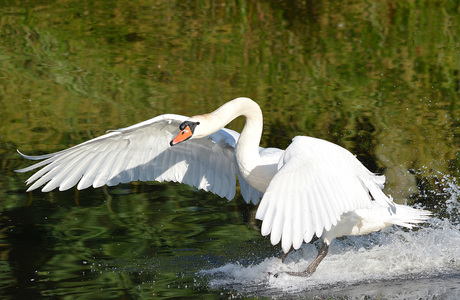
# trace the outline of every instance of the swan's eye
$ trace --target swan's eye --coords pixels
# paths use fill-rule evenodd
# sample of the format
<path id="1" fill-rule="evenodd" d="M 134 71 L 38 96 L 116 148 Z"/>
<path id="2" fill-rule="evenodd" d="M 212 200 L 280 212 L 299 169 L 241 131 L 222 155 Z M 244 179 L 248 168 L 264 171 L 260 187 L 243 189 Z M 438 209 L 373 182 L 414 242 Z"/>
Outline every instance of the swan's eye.
<path id="1" fill-rule="evenodd" d="M 188 121 L 184 121 L 184 122 L 180 124 L 179 128 L 181 131 L 185 129 L 186 129 L 187 125 L 189 127 L 193 134 L 193 132 L 196 126 L 200 124 L 200 122 L 194 122 Z"/>

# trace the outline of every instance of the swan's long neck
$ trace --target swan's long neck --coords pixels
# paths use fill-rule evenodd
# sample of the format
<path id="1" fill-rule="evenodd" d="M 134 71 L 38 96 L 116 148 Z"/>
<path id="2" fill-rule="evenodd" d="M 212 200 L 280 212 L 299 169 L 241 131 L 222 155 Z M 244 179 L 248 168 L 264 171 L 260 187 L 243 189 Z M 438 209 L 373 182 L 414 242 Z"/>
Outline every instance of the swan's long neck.
<path id="1" fill-rule="evenodd" d="M 210 114 L 201 116 L 207 118 L 212 122 L 214 128 L 220 129 L 226 126 L 230 122 L 239 116 L 244 116 L 246 119 L 245 125 L 237 143 L 236 152 L 236 158 L 241 175 L 246 178 L 260 163 L 259 146 L 263 128 L 263 119 L 262 112 L 258 104 L 249 98 L 240 97 L 228 102 Z"/>

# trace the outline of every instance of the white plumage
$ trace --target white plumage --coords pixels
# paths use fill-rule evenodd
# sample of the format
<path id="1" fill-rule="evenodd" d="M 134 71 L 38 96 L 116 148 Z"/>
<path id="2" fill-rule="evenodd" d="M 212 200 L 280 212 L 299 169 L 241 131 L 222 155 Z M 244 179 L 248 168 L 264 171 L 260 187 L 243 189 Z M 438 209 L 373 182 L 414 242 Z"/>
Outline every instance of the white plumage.
<path id="1" fill-rule="evenodd" d="M 143 181 L 168 181 L 181 182 L 211 192 L 231 200 L 235 195 L 236 184 L 235 175 L 237 171 L 234 161 L 234 150 L 239 134 L 229 129 L 222 129 L 206 138 L 191 141 L 172 147 L 168 143 L 178 131 L 179 125 L 189 118 L 181 115 L 166 114 L 126 128 L 110 131 L 104 135 L 62 151 L 40 156 L 28 156 L 21 153 L 25 158 L 33 160 L 45 160 L 16 172 L 26 172 L 40 167 L 44 167 L 29 178 L 26 183 L 31 185 L 27 191 L 31 191 L 43 185 L 42 192 L 48 192 L 58 187 L 61 192 L 78 184 L 77 188 L 81 190 L 91 186 L 95 188 L 105 185 L 111 186 L 138 180 Z M 244 185 L 245 200 L 257 203 L 261 195 L 248 185 Z"/>
<path id="2" fill-rule="evenodd" d="M 26 181 L 30 191 L 44 185 L 42 191 L 47 192 L 57 188 L 65 190 L 77 185 L 77 189 L 137 181 L 168 181 L 181 182 L 233 200 L 238 176 L 242 195 L 247 202 L 251 201 L 256 204 L 262 198 L 256 214 L 257 219 L 263 220 L 261 231 L 262 235 L 270 235 L 271 244 L 281 243 L 283 251 L 287 253 L 291 248 L 298 249 L 303 242 L 310 242 L 314 235 L 322 238 L 325 243 L 324 256 L 331 241 L 338 236 L 364 234 L 382 229 L 392 224 L 410 227 L 429 218 L 430 212 L 396 204 L 382 192 L 385 177 L 372 174 L 346 149 L 324 140 L 303 136 L 294 137 L 292 144 L 285 151 L 274 148 L 260 148 L 259 144 L 263 126 L 261 108 L 249 98 L 237 98 L 225 104 L 212 113 L 189 118 L 184 116 L 170 114 L 162 115 L 126 128 L 111 131 L 104 135 L 62 151 L 40 156 L 29 156 L 22 154 L 25 158 L 42 161 L 17 172 L 25 172 L 43 167 Z M 241 134 L 223 127 L 239 115 L 246 116 L 246 124 Z M 302 275 L 313 273 L 322 256 L 319 261 Z M 179 133 L 179 127 L 191 125 Z M 185 138 L 186 129 L 192 135 Z"/>

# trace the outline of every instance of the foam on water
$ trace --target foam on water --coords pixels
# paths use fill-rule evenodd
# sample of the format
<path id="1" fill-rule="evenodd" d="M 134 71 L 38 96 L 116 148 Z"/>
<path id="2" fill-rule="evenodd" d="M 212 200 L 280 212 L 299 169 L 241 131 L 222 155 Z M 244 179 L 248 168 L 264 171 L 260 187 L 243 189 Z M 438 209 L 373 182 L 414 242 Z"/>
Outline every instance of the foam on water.
<path id="1" fill-rule="evenodd" d="M 346 237 L 333 241 L 329 249 L 329 253 L 312 276 L 307 278 L 288 275 L 286 272 L 304 271 L 317 254 L 315 246 L 311 244 L 305 244 L 297 251 L 289 254 L 284 264 L 279 258 L 268 258 L 258 264 L 247 266 L 236 263 L 228 264 L 218 268 L 203 271 L 199 272 L 207 277 L 211 288 L 226 288 L 249 294 L 259 294 L 261 290 L 270 291 L 268 295 L 274 295 L 273 291 L 285 293 L 294 293 L 325 289 L 344 288 L 351 285 L 359 286 L 384 282 L 390 285 L 394 282 L 410 281 L 412 285 L 418 280 L 423 285 L 414 289 L 417 297 L 429 296 L 430 293 L 440 293 L 429 288 L 429 283 L 437 280 L 441 281 L 436 286 L 441 287 L 443 280 L 453 280 L 457 282 L 455 293 L 460 296 L 460 225 L 459 218 L 460 204 L 457 200 L 460 190 L 455 181 L 444 178 L 447 187 L 443 191 L 449 194 L 448 200 L 443 203 L 443 210 L 440 214 L 448 214 L 449 218 L 443 218 L 436 215 L 417 230 L 406 230 L 396 226 L 392 226 L 382 231 L 364 236 Z M 419 295 L 422 286 L 426 288 L 426 294 Z M 403 286 L 400 292 L 407 293 L 408 287 Z M 421 282 L 428 279 L 428 283 Z"/>

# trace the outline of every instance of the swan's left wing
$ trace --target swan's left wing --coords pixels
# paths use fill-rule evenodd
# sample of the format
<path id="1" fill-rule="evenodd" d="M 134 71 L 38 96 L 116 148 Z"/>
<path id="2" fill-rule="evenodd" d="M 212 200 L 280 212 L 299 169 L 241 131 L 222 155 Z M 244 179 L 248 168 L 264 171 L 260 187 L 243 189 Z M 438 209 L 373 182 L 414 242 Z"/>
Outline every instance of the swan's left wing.
<path id="1" fill-rule="evenodd" d="M 371 202 L 370 192 L 376 201 L 383 205 L 389 206 L 392 201 L 386 197 L 380 189 L 384 181 L 384 177 L 375 175 L 366 169 L 349 151 L 335 144 L 319 139 L 304 136 L 294 138 L 293 142 L 286 150 L 279 163 L 279 170 L 270 183 L 262 199 L 256 215 L 257 219 L 263 220 L 261 231 L 263 235 L 271 234 L 271 241 L 275 246 L 282 238 L 282 247 L 284 252 L 288 252 L 292 245 L 296 250 L 300 247 L 303 241 L 309 242 L 315 233 L 319 238 L 324 230 L 328 230 L 337 223 L 343 213 L 356 209 L 369 207 Z"/>
<path id="2" fill-rule="evenodd" d="M 42 191 L 47 192 L 57 188 L 62 191 L 77 185 L 77 189 L 84 189 L 90 186 L 97 187 L 105 185 L 111 186 L 138 180 L 143 181 L 171 181 L 184 183 L 206 191 L 210 191 L 222 197 L 233 199 L 236 191 L 236 178 L 237 170 L 235 162 L 234 153 L 239 134 L 231 129 L 222 129 L 208 137 L 200 139 L 195 139 L 171 147 L 168 142 L 179 133 L 179 125 L 189 117 L 170 114 L 165 114 L 126 128 L 111 131 L 101 136 L 67 149 L 54 153 L 38 156 L 29 156 L 20 154 L 27 159 L 43 161 L 16 171 L 25 172 L 41 168 L 25 182 L 30 185 L 28 192 L 44 185 Z M 246 201 L 258 202 L 262 195 L 240 178 L 241 191 Z"/>
<path id="3" fill-rule="evenodd" d="M 181 182 L 217 194 L 222 197 L 233 199 L 236 187 L 234 155 L 235 135 L 225 130 L 221 130 L 207 138 L 192 140 L 173 147 L 169 145 L 170 140 L 179 132 L 179 125 L 189 117 L 177 115 L 165 114 L 126 128 L 110 131 L 104 135 L 67 149 L 55 153 L 38 156 L 27 156 L 22 154 L 25 158 L 42 161 L 18 171 L 24 172 L 43 167 L 25 182 L 31 185 L 28 190 L 33 190 L 43 185 L 42 191 L 46 192 L 54 189 L 65 190 L 77 185 L 77 189 L 84 189 L 90 186 L 97 187 L 104 185 L 112 186 L 118 184 L 139 180 L 146 181 L 152 180 Z"/>

